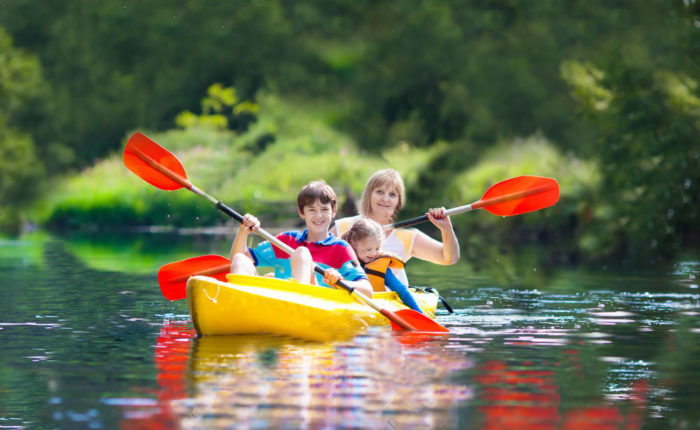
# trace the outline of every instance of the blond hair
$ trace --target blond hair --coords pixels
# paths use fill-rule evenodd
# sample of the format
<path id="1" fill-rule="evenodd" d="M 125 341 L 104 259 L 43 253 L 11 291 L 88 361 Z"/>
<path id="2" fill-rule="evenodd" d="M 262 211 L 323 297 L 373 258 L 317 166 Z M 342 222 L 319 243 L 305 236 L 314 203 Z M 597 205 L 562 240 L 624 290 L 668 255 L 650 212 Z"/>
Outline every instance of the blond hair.
<path id="1" fill-rule="evenodd" d="M 405 187 L 402 179 L 399 173 L 393 169 L 387 168 L 376 172 L 368 179 L 361 198 L 360 214 L 369 218 L 371 210 L 370 198 L 374 190 L 381 186 L 385 186 L 393 188 L 398 192 L 399 198 L 397 206 L 392 217 L 392 221 L 403 206 L 405 199 Z"/>
<path id="2" fill-rule="evenodd" d="M 368 238 L 376 240 L 381 244 L 384 238 L 384 231 L 382 226 L 371 218 L 361 217 L 354 222 L 348 230 L 340 237 L 351 244 L 364 240 Z"/>

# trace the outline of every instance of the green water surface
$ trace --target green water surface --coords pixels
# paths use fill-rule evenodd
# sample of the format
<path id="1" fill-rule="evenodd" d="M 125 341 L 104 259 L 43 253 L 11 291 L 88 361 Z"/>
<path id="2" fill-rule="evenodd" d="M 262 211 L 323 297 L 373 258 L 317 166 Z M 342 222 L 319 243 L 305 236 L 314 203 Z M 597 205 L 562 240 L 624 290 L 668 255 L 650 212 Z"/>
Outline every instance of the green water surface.
<path id="1" fill-rule="evenodd" d="M 37 232 L 15 240 L 0 240 L 0 428 L 337 428 L 559 428 L 581 425 L 591 428 L 698 428 L 700 416 L 696 403 L 700 373 L 699 258 L 690 255 L 665 270 L 623 273 L 604 267 L 592 270 L 541 267 L 532 255 L 504 255 L 477 269 L 463 263 L 448 268 L 411 261 L 408 266 L 411 283 L 436 287 L 456 311 L 452 315 L 441 309 L 437 320 L 452 331 L 449 335 L 416 339 L 376 328 L 345 341 L 314 343 L 271 335 L 194 338 L 185 301 L 168 302 L 161 297 L 155 275 L 162 264 L 203 254 L 227 254 L 230 238 L 210 236 L 176 236 L 145 234 L 53 236 Z"/>

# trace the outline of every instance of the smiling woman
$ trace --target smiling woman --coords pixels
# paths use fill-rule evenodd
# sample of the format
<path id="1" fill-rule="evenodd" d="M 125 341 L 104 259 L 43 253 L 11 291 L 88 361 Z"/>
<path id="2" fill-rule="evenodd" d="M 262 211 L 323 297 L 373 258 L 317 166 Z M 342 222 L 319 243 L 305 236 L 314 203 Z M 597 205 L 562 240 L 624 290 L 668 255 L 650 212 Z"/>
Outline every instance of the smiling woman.
<path id="1" fill-rule="evenodd" d="M 443 216 L 446 208 L 432 208 L 426 213 L 428 220 L 440 230 L 442 238 L 441 242 L 434 239 L 416 229 L 393 229 L 387 232 L 382 249 L 395 254 L 405 261 L 414 257 L 437 264 L 450 265 L 459 261 L 460 255 L 459 244 L 449 216 Z M 405 202 L 405 189 L 403 181 L 399 173 L 392 169 L 384 169 L 376 172 L 370 177 L 364 189 L 361 201 L 360 215 L 367 217 L 383 225 L 392 223 Z M 331 232 L 338 236 L 344 234 L 359 217 L 355 216 L 337 220 Z M 408 285 L 408 280 L 404 269 L 391 269 L 399 280 Z"/>

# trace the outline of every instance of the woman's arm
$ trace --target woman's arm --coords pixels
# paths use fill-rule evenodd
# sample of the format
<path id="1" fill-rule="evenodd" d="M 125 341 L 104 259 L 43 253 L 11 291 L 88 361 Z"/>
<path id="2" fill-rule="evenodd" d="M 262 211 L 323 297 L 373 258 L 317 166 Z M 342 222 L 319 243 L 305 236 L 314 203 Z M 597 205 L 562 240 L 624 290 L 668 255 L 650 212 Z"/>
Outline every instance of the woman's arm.
<path id="1" fill-rule="evenodd" d="M 437 264 L 446 265 L 450 265 L 456 263 L 460 258 L 460 252 L 458 240 L 451 223 L 449 216 L 443 216 L 445 208 L 433 208 L 427 214 L 429 220 L 441 231 L 442 239 L 442 243 L 436 240 L 419 231 L 417 232 L 411 256 Z"/>

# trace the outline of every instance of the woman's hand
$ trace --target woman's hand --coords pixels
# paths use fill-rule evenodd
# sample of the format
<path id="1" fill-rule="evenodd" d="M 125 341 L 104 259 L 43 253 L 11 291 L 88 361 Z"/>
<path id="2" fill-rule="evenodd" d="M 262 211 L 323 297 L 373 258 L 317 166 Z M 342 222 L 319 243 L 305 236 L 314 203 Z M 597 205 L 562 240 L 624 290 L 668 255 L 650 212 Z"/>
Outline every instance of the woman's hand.
<path id="1" fill-rule="evenodd" d="M 323 282 L 327 284 L 332 286 L 336 284 L 338 281 L 342 279 L 342 277 L 339 272 L 335 269 L 331 268 L 327 268 L 324 273 Z"/>
<path id="2" fill-rule="evenodd" d="M 444 214 L 446 210 L 443 206 L 439 208 L 431 208 L 426 214 L 431 223 L 433 224 L 442 231 L 451 231 L 452 229 L 451 221 L 449 216 L 445 216 Z"/>

